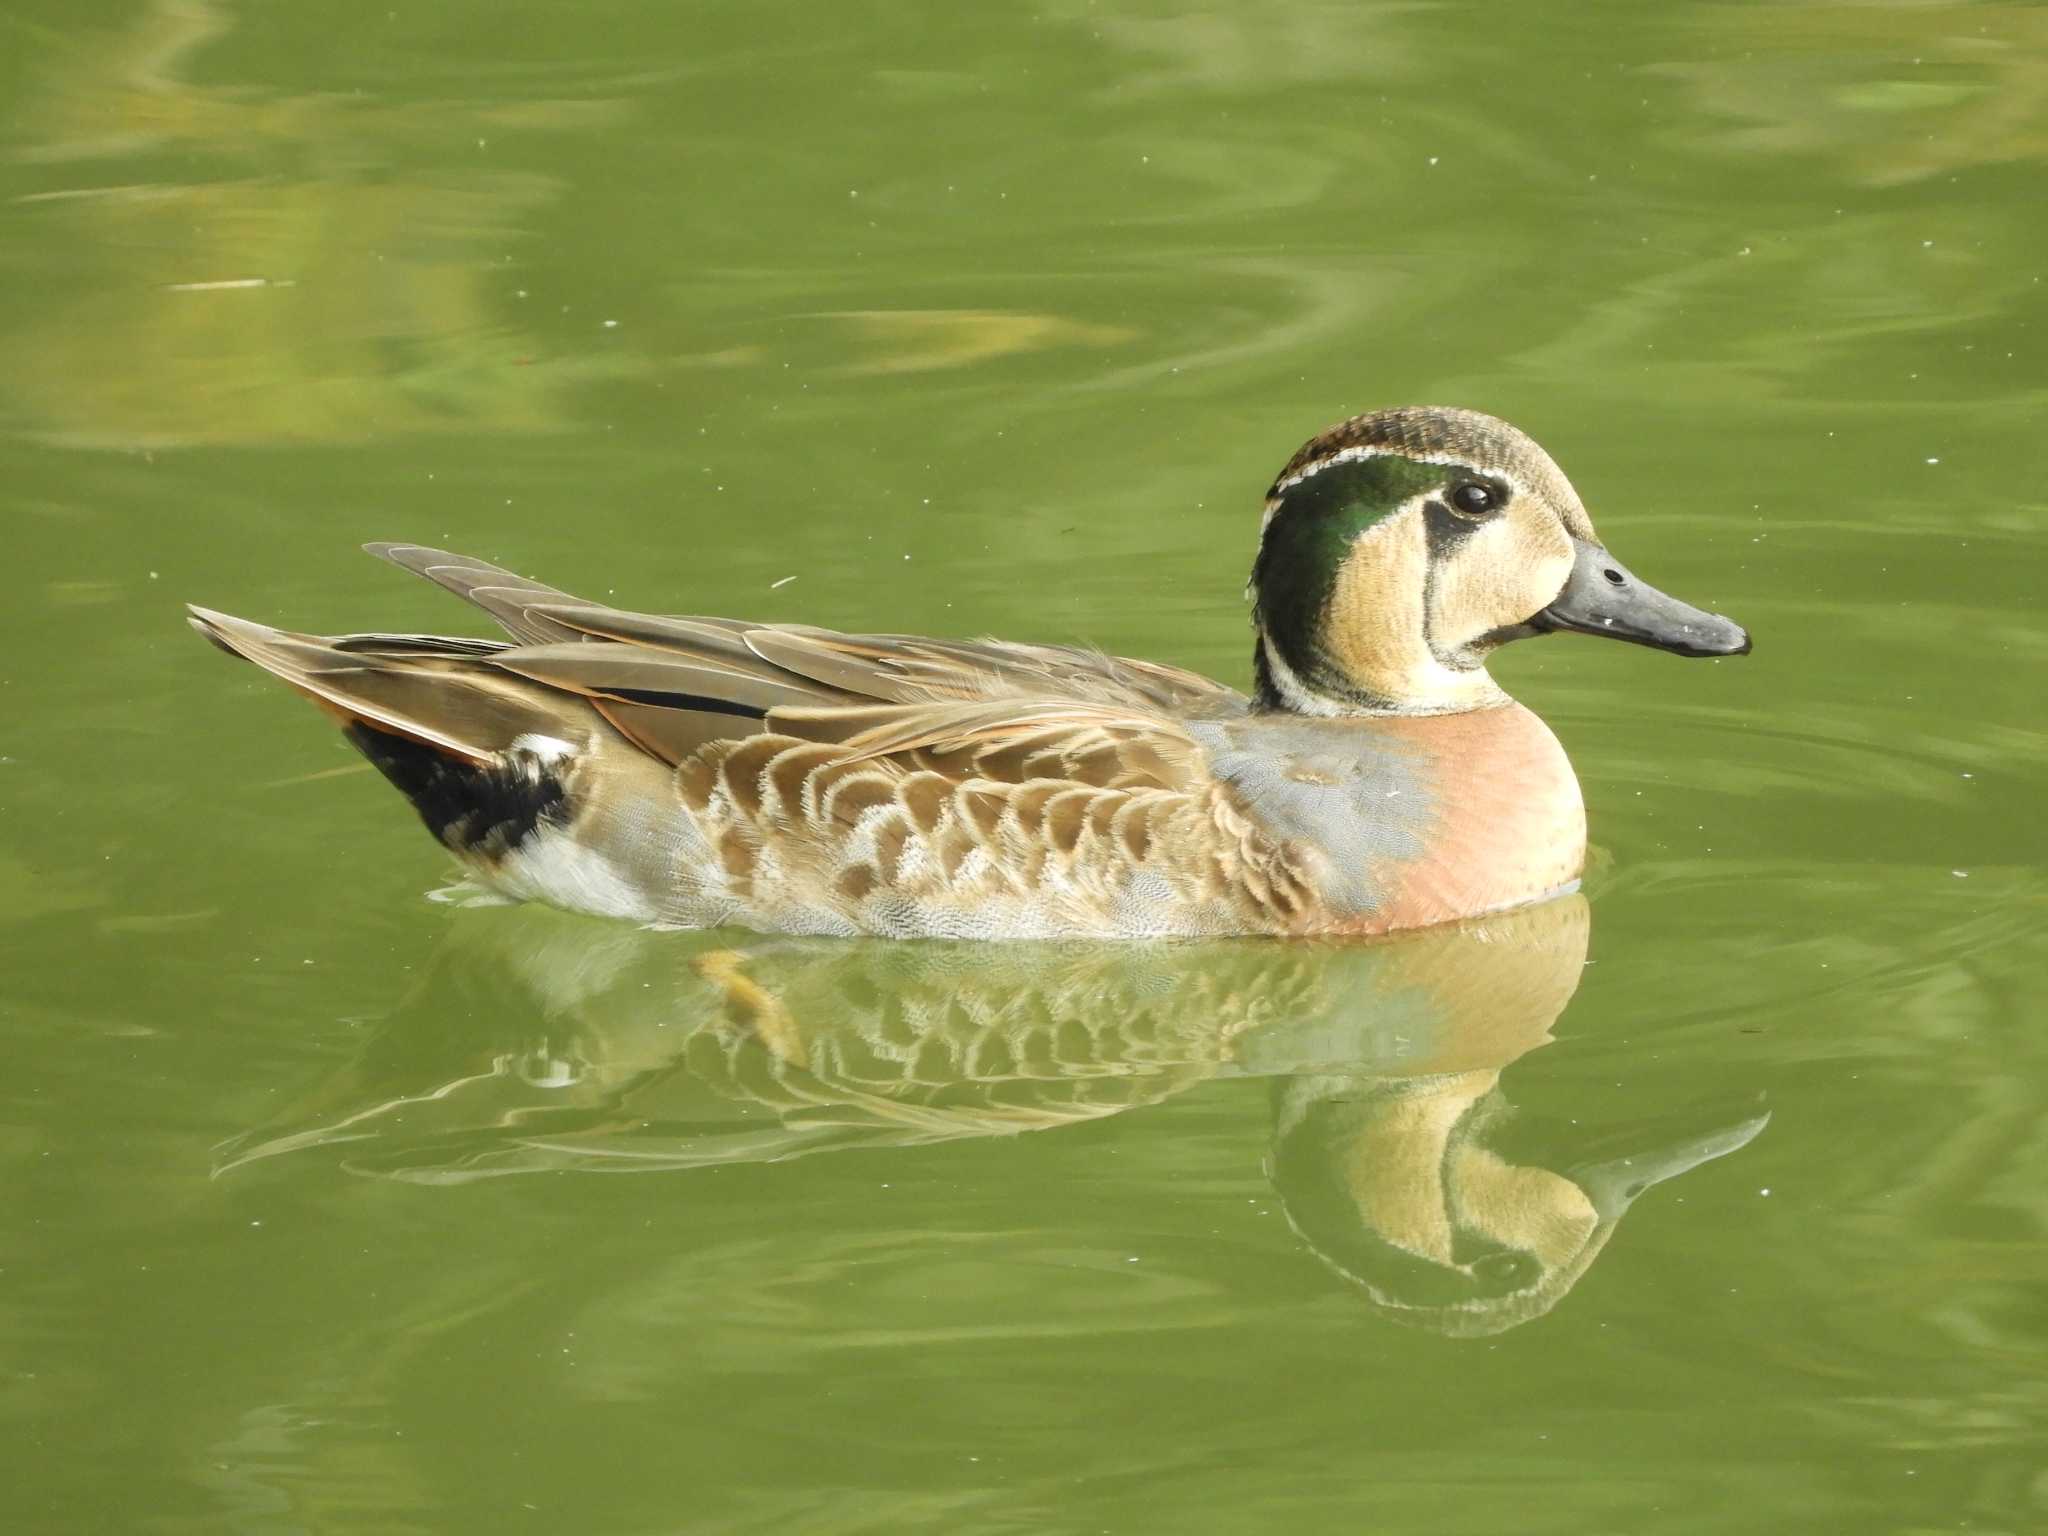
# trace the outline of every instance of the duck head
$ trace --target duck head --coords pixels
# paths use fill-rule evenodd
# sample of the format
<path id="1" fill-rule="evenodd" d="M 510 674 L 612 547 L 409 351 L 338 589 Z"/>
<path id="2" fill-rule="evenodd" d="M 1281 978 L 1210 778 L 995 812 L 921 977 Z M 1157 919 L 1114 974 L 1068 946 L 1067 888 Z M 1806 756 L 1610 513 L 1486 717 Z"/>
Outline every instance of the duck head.
<path id="1" fill-rule="evenodd" d="M 1726 618 L 1693 607 L 1638 579 L 1607 552 L 1572 484 L 1537 443 L 1508 423 L 1470 410 L 1410 406 L 1357 416 L 1314 437 L 1288 462 L 1269 492 L 1250 587 L 1258 636 L 1254 663 L 1261 706 L 1323 716 L 1375 713 L 1444 713 L 1496 705 L 1505 697 L 1485 671 L 1489 653 L 1509 640 L 1566 629 L 1606 636 L 1689 656 L 1735 656 L 1751 649 L 1747 632 Z"/>

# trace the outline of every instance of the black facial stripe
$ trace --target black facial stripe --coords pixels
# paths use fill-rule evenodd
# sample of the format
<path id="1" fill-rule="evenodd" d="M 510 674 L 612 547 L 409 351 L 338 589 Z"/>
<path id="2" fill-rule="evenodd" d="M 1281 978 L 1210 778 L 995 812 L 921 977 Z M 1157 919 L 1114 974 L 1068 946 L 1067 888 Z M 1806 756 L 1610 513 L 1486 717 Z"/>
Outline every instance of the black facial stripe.
<path id="1" fill-rule="evenodd" d="M 1441 498 L 1432 498 L 1423 508 L 1427 551 L 1431 563 L 1453 552 L 1476 532 L 1481 524 L 1453 512 Z"/>
<path id="2" fill-rule="evenodd" d="M 1438 645 L 1435 633 L 1438 578 L 1441 561 L 1453 553 L 1481 527 L 1482 523 L 1455 513 L 1440 499 L 1433 499 L 1423 506 L 1427 559 L 1424 577 L 1424 638 L 1431 654 L 1442 666 L 1454 671 L 1470 671 L 1480 663 L 1471 655 L 1445 651 Z"/>

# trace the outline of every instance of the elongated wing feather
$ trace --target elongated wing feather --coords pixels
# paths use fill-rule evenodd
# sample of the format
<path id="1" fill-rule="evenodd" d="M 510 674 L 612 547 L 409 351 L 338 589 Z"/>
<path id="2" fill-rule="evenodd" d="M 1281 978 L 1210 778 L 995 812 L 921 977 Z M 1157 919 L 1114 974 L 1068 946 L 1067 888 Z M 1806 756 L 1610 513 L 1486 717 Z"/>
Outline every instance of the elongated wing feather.
<path id="1" fill-rule="evenodd" d="M 1178 710 L 1236 713 L 1245 707 L 1242 694 L 1191 671 L 1074 646 L 1020 644 L 995 640 L 955 641 L 896 634 L 844 634 L 805 625 L 757 624 L 727 618 L 644 614 L 589 602 L 481 560 L 419 545 L 380 542 L 365 548 L 481 606 L 518 639 L 530 646 L 591 638 L 723 660 L 747 671 L 750 660 L 848 695 L 898 703 L 947 698 L 981 698 L 1007 694 L 1077 697 Z"/>
<path id="2" fill-rule="evenodd" d="M 576 600 L 558 590 L 485 561 L 429 547 L 397 542 L 379 542 L 364 545 L 366 551 L 426 578 L 484 609 L 509 633 L 524 643 L 540 643 L 575 638 L 574 633 L 529 612 L 533 606 L 554 602 L 574 604 Z"/>
<path id="3" fill-rule="evenodd" d="M 723 657 L 607 642 L 512 647 L 493 656 L 493 665 L 568 690 L 659 705 L 672 695 L 680 707 L 703 707 L 707 701 L 736 705 L 758 717 L 777 705 L 825 705 L 858 701 L 855 695 L 824 687 L 748 657 L 750 665 L 732 665 Z"/>
<path id="4" fill-rule="evenodd" d="M 770 731 L 845 747 L 863 759 L 914 755 L 924 767 L 941 757 L 951 775 L 986 771 L 1014 780 L 1027 770 L 1076 773 L 1084 780 L 1158 783 L 1180 779 L 1196 750 L 1175 716 L 1243 713 L 1244 696 L 1193 672 L 1078 647 L 932 639 L 898 634 L 845 634 L 802 625 L 758 624 L 718 617 L 643 614 L 589 602 L 479 560 L 417 545 L 378 544 L 369 549 L 483 607 L 522 644 L 477 653 L 490 667 L 582 697 L 644 750 L 675 763 L 713 743 Z"/>
<path id="5" fill-rule="evenodd" d="M 698 616 L 669 616 L 638 613 L 570 599 L 538 605 L 533 614 L 581 638 L 619 642 L 687 652 L 726 655 L 738 660 L 749 654 L 744 637 L 753 626 L 735 620 Z"/>
<path id="6" fill-rule="evenodd" d="M 765 626 L 746 630 L 745 642 L 754 653 L 789 670 L 848 691 L 900 702 L 936 699 L 973 699 L 1009 696 L 1058 697 L 1130 707 L 1221 713 L 1241 713 L 1247 703 L 1238 692 L 1194 673 L 1078 647 L 1030 645 L 991 640 L 951 641 L 899 635 L 861 635 Z"/>

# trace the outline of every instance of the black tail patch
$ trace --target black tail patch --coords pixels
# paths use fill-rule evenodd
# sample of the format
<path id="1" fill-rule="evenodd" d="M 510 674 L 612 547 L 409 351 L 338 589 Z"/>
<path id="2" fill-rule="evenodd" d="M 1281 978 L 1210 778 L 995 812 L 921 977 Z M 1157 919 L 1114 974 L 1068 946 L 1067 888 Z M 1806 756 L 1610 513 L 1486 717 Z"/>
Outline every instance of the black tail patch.
<path id="1" fill-rule="evenodd" d="M 459 853 L 497 858 L 517 847 L 541 824 L 562 825 L 569 819 L 565 790 L 548 763 L 533 753 L 514 750 L 481 765 L 358 721 L 343 727 L 347 738 L 414 806 L 429 831 L 448 848 Z"/>

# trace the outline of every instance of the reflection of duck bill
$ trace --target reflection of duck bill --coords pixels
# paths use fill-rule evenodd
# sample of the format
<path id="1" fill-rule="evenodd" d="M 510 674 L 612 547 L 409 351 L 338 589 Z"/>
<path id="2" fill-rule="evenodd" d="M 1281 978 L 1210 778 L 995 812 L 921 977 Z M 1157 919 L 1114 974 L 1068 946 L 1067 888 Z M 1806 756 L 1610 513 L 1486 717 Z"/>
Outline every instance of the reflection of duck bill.
<path id="1" fill-rule="evenodd" d="M 1678 1138 L 1627 1134 L 1618 1153 L 1558 1171 L 1510 1160 L 1490 1143 L 1505 1114 L 1495 1072 L 1473 1071 L 1413 1080 L 1300 1078 L 1282 1088 L 1271 1172 L 1294 1230 L 1332 1267 L 1361 1286 L 1374 1308 L 1391 1319 L 1449 1336 L 1498 1334 L 1551 1310 L 1590 1268 L 1630 1204 L 1650 1187 L 1747 1145 L 1769 1120 L 1763 1113 Z"/>
<path id="2" fill-rule="evenodd" d="M 1644 1127 L 1636 1135 L 1647 1143 L 1642 1149 L 1571 1167 L 1566 1175 L 1585 1192 L 1603 1221 L 1612 1223 L 1647 1189 L 1747 1146 L 1768 1124 L 1771 1115 L 1767 1111 L 1672 1141 L 1668 1127 Z"/>

